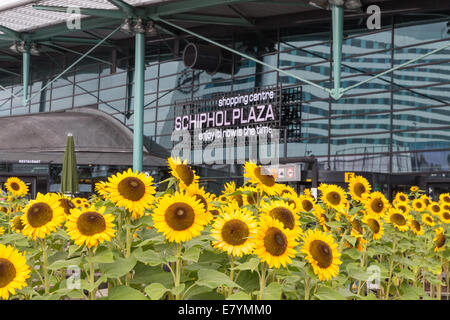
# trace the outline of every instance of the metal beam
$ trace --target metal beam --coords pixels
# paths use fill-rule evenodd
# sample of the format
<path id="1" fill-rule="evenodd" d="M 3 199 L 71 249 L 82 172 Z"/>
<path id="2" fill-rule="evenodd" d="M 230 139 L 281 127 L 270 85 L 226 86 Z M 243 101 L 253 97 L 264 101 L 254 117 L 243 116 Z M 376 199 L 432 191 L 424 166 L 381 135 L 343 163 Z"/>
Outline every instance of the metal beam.
<path id="1" fill-rule="evenodd" d="M 53 42 L 73 43 L 77 44 L 86 45 L 93 45 L 97 43 L 100 39 L 77 38 L 73 37 L 69 37 L 55 36 L 57 37 L 52 37 L 46 40 Z M 104 46 L 114 46 L 114 45 L 108 42 L 105 42 Z"/>
<path id="2" fill-rule="evenodd" d="M 145 60 L 144 62 L 145 54 L 145 34 L 137 32 L 135 38 L 135 54 L 134 87 L 134 118 L 133 141 L 133 171 L 138 172 L 142 171 L 143 153 L 143 139 L 144 105 L 144 80 Z"/>
<path id="3" fill-rule="evenodd" d="M 79 55 L 79 56 L 83 56 L 84 54 L 74 50 L 60 46 L 54 44 L 50 42 L 45 41 L 40 43 L 43 44 L 47 46 L 52 47 L 65 51 L 73 53 Z M 94 57 L 88 55 L 88 56 L 85 57 L 105 64 L 112 65 L 112 63 L 108 61 Z M 96 42 L 98 42 L 97 40 Z"/>
<path id="4" fill-rule="evenodd" d="M 6 27 L 0 25 L 0 31 L 1 31 L 6 35 L 11 37 L 16 40 L 20 40 L 22 39 L 22 35 L 21 33 Z"/>
<path id="5" fill-rule="evenodd" d="M 136 17 L 135 8 L 131 5 L 121 0 L 107 0 L 108 2 L 112 4 L 118 8 L 122 11 L 126 13 L 130 16 Z"/>
<path id="6" fill-rule="evenodd" d="M 77 8 L 80 12 L 80 14 L 85 15 L 101 17 L 110 18 L 125 18 L 128 16 L 124 12 L 120 10 L 104 9 L 82 8 Z M 58 12 L 69 13 L 71 8 L 69 7 L 55 6 L 33 5 L 33 9 L 41 10 L 45 11 Z"/>
<path id="7" fill-rule="evenodd" d="M 227 25 L 250 26 L 254 26 L 251 23 L 240 18 L 230 17 L 218 16 L 190 14 L 175 14 L 165 18 L 171 20 L 178 20 L 188 22 L 197 22 L 211 24 Z"/>
<path id="8" fill-rule="evenodd" d="M 334 87 L 331 91 L 331 96 L 336 99 L 339 99 L 343 93 L 341 87 L 341 73 L 342 51 L 343 33 L 344 15 L 344 11 L 342 6 L 332 5 L 332 25 L 333 47 L 333 67 Z"/>
<path id="9" fill-rule="evenodd" d="M 236 3 L 241 3 L 254 2 L 258 0 L 207 0 L 209 1 L 201 0 L 184 0 L 184 1 L 169 3 L 160 5 L 156 7 L 149 7 L 147 10 L 150 17 L 164 16 L 187 12 L 208 7 L 222 5 L 226 5 Z"/>
<path id="10" fill-rule="evenodd" d="M 22 53 L 23 61 L 22 68 L 23 76 L 22 81 L 23 79 L 23 104 L 26 105 L 28 101 L 27 102 L 28 96 L 29 82 L 30 62 L 30 45 L 29 43 L 25 43 L 25 52 Z"/>

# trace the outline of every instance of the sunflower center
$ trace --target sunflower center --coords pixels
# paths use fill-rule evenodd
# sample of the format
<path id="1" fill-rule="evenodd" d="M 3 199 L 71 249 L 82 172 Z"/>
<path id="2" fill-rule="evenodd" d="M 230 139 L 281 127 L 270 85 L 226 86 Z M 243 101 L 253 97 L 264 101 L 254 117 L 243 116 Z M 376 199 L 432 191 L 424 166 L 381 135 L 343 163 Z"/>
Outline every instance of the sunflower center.
<path id="1" fill-rule="evenodd" d="M 238 219 L 233 219 L 228 221 L 223 225 L 221 233 L 223 240 L 229 244 L 235 246 L 241 245 L 245 243 L 249 234 L 249 230 L 247 225 L 242 221 Z"/>
<path id="2" fill-rule="evenodd" d="M 351 224 L 354 230 L 355 229 L 358 233 L 358 234 L 362 234 L 363 233 L 363 229 L 362 229 L 361 225 L 358 220 L 354 219 L 351 223 Z"/>
<path id="3" fill-rule="evenodd" d="M 52 220 L 53 216 L 53 212 L 50 206 L 46 203 L 42 202 L 37 202 L 39 203 L 34 203 L 29 209 L 27 213 L 27 218 L 29 223 L 33 228 L 37 228 L 43 226 Z"/>
<path id="4" fill-rule="evenodd" d="M 74 208 L 75 208 L 75 206 L 72 202 L 72 201 L 68 199 L 62 198 L 63 199 L 59 199 L 60 206 L 64 209 L 64 212 L 68 215 L 70 215 L 70 210 Z"/>
<path id="5" fill-rule="evenodd" d="M 369 219 L 367 222 L 368 225 L 373 233 L 376 234 L 380 231 L 380 225 L 377 220 L 373 219 Z"/>
<path id="6" fill-rule="evenodd" d="M 24 228 L 24 226 L 20 216 L 18 216 L 14 218 L 13 223 L 14 228 L 20 231 Z"/>
<path id="7" fill-rule="evenodd" d="M 145 186 L 143 182 L 139 179 L 135 177 L 127 177 L 125 178 L 119 182 L 118 186 L 118 190 L 121 195 L 122 196 L 128 200 L 134 201 L 138 201 L 139 200 L 144 196 L 145 192 Z"/>
<path id="8" fill-rule="evenodd" d="M 309 250 L 313 258 L 317 263 L 317 265 L 321 268 L 325 269 L 329 267 L 332 263 L 333 259 L 332 250 L 330 246 L 325 242 L 321 240 L 314 240 L 310 243 Z"/>
<path id="9" fill-rule="evenodd" d="M 420 202 L 416 202 L 416 207 L 420 209 L 422 207 L 422 203 Z"/>
<path id="10" fill-rule="evenodd" d="M 383 208 L 384 208 L 384 204 L 382 200 L 379 198 L 377 198 L 373 200 L 371 204 L 371 207 L 374 212 L 378 213 L 382 212 Z"/>
<path id="11" fill-rule="evenodd" d="M 2 258 L 0 258 L 0 288 L 2 288 L 9 284 L 12 280 L 13 281 L 16 275 L 16 270 L 13 263 L 6 259 Z"/>
<path id="12" fill-rule="evenodd" d="M 361 197 L 363 193 L 367 192 L 366 191 L 366 189 L 364 185 L 365 184 L 360 183 L 356 183 L 354 187 L 354 193 L 359 197 Z"/>
<path id="13" fill-rule="evenodd" d="M 16 191 L 20 190 L 20 187 L 18 183 L 14 182 L 13 181 L 10 185 L 11 188 Z"/>
<path id="14" fill-rule="evenodd" d="M 450 202 L 450 197 L 448 196 L 444 196 L 443 198 L 444 202 Z"/>
<path id="15" fill-rule="evenodd" d="M 396 207 L 404 213 L 406 213 L 406 207 L 404 205 L 400 205 Z"/>
<path id="16" fill-rule="evenodd" d="M 106 228 L 106 223 L 104 217 L 100 214 L 96 212 L 89 212 L 84 213 L 80 215 L 78 219 L 77 224 L 78 229 L 81 234 L 87 236 L 91 236 L 103 232 Z"/>
<path id="17" fill-rule="evenodd" d="M 257 193 L 255 192 L 251 192 L 251 194 L 247 196 L 247 200 L 249 204 L 256 204 L 257 200 Z"/>
<path id="18" fill-rule="evenodd" d="M 416 230 L 419 231 L 421 230 L 421 226 L 419 222 L 415 220 L 411 220 L 413 221 L 411 223 Z"/>
<path id="19" fill-rule="evenodd" d="M 270 215 L 274 218 L 278 220 L 283 223 L 285 229 L 286 228 L 291 230 L 294 228 L 295 224 L 295 218 L 291 211 L 290 210 L 283 207 L 276 207 L 270 211 Z"/>
<path id="20" fill-rule="evenodd" d="M 0 207 L 0 211 L 6 213 L 8 213 L 8 209 L 5 207 Z"/>
<path id="21" fill-rule="evenodd" d="M 436 247 L 438 248 L 442 248 L 440 247 L 444 246 L 445 242 L 446 242 L 446 238 L 445 238 L 444 234 L 440 233 L 438 235 L 437 233 L 436 240 Z M 0 272 L 1 274 L 1 270 Z"/>
<path id="22" fill-rule="evenodd" d="M 267 252 L 274 256 L 280 256 L 285 253 L 285 252 L 287 248 L 287 238 L 283 232 L 279 229 L 275 227 L 270 227 L 266 232 L 265 236 L 264 237 L 264 245 Z"/>
<path id="23" fill-rule="evenodd" d="M 271 187 L 274 185 L 275 185 L 275 179 L 273 175 L 265 175 L 261 173 L 261 168 L 259 167 L 257 167 L 254 171 L 255 176 L 259 179 L 258 180 L 266 186 Z"/>
<path id="24" fill-rule="evenodd" d="M 440 211 L 440 207 L 438 205 L 434 205 L 433 204 L 432 209 L 434 212 L 439 212 Z"/>
<path id="25" fill-rule="evenodd" d="M 405 202 L 406 201 L 406 197 L 404 195 L 400 195 L 399 197 L 400 201 Z"/>
<path id="26" fill-rule="evenodd" d="M 193 209 L 189 204 L 183 203 L 178 202 L 171 205 L 166 209 L 165 216 L 165 220 L 169 227 L 177 231 L 179 231 L 187 229 L 193 225 L 195 218 L 195 214 Z"/>
<path id="27" fill-rule="evenodd" d="M 189 165 L 183 164 L 177 164 L 175 170 L 176 172 L 185 185 L 188 186 L 194 181 L 194 174 L 192 170 Z"/>
<path id="28" fill-rule="evenodd" d="M 302 201 L 302 205 L 305 210 L 305 211 L 309 211 L 313 209 L 313 203 L 312 205 L 311 201 L 305 199 L 305 200 Z"/>
<path id="29" fill-rule="evenodd" d="M 236 195 L 231 199 L 233 199 L 237 202 L 239 207 L 240 207 L 244 204 L 243 203 L 242 195 Z"/>
<path id="30" fill-rule="evenodd" d="M 433 221 L 431 217 L 427 216 L 426 219 L 427 222 L 432 223 Z"/>
<path id="31" fill-rule="evenodd" d="M 208 203 L 204 197 L 198 194 L 195 194 L 194 196 L 196 200 L 200 200 L 200 203 L 203 204 L 205 211 L 208 211 Z"/>
<path id="32" fill-rule="evenodd" d="M 445 219 L 447 220 L 450 219 L 450 213 L 446 211 L 445 212 L 444 211 L 442 215 L 444 218 Z"/>
<path id="33" fill-rule="evenodd" d="M 329 192 L 326 197 L 329 202 L 333 205 L 338 205 L 340 203 L 341 199 L 341 197 L 339 193 L 335 191 L 331 191 L 333 192 Z"/>
<path id="34" fill-rule="evenodd" d="M 395 213 L 391 215 L 391 221 L 392 221 L 397 225 L 404 226 L 407 222 L 405 218 L 402 214 Z"/>

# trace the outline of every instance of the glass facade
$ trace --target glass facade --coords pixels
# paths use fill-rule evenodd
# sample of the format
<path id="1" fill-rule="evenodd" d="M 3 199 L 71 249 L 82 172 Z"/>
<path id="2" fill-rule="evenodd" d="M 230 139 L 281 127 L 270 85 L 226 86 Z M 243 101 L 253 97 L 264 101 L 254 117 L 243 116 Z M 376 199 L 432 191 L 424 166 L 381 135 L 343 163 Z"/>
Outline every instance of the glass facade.
<path id="1" fill-rule="evenodd" d="M 181 60 L 181 53 L 188 40 L 167 39 L 146 44 L 144 135 L 170 151 L 173 147 L 171 136 L 174 126 L 174 105 L 177 101 L 209 97 L 214 94 L 251 90 L 258 87 L 273 86 L 302 86 L 302 103 L 298 105 L 298 123 L 288 128 L 292 132 L 296 130 L 296 140 L 282 139 L 286 145 L 280 148 L 280 157 L 293 157 L 316 156 L 322 170 L 379 172 L 384 173 L 441 172 L 450 171 L 450 49 L 446 49 L 349 91 L 338 101 L 331 99 L 327 93 L 297 80 L 245 59 L 235 64 L 231 74 L 219 73 L 211 75 L 203 71 L 186 68 Z M 7 90 L 0 91 L 0 116 L 51 111 L 88 106 L 96 107 L 110 114 L 132 129 L 134 125 L 133 55 L 118 58 L 116 69 L 88 58 L 49 86 L 51 79 L 78 57 L 67 56 L 65 62 L 49 57 L 46 65 L 32 66 L 30 90 L 33 99 L 25 108 L 20 97 L 22 89 L 20 76 L 0 73 L 0 82 Z M 450 39 L 446 21 L 417 21 L 409 24 L 397 23 L 399 17 L 393 17 L 390 25 L 386 25 L 380 30 L 345 30 L 342 64 L 342 87 L 347 87 L 385 70 L 399 65 L 442 46 Z M 293 29 L 277 29 L 264 32 L 264 41 L 254 41 L 254 35 L 232 34 L 227 38 L 214 39 L 226 45 L 328 88 L 333 85 L 331 25 L 319 25 L 315 34 L 305 34 Z M 240 174 L 238 167 L 212 166 L 204 169 L 209 176 L 232 176 Z M 44 92 L 37 91 L 48 85 Z"/>

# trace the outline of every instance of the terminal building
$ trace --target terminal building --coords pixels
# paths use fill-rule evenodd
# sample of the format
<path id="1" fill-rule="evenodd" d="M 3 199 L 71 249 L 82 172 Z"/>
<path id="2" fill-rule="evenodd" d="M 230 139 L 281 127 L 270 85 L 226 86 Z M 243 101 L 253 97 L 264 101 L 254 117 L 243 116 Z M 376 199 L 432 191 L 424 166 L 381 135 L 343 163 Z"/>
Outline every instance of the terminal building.
<path id="1" fill-rule="evenodd" d="M 81 190 L 86 193 L 93 192 L 94 182 L 133 166 L 136 151 L 142 154 L 142 169 L 159 180 L 167 176 L 167 159 L 179 143 L 173 134 L 190 121 L 195 126 L 202 121 L 210 129 L 230 129 L 235 134 L 247 128 L 276 129 L 279 134 L 276 147 L 279 163 L 298 171 L 288 182 L 300 190 L 323 182 L 345 185 L 346 172 L 363 175 L 379 190 L 391 197 L 394 191 L 405 190 L 416 184 L 431 194 L 450 191 L 450 2 L 446 0 L 341 0 L 208 0 L 44 0 L 38 1 L 21 0 L 0 5 L 0 184 L 10 176 L 19 176 L 30 185 L 32 193 L 58 191 L 66 136 L 70 132 L 74 135 Z M 188 156 L 207 191 L 218 192 L 226 181 L 242 182 L 242 161 L 249 158 L 252 151 L 246 141 L 243 148 L 232 147 L 233 161 L 195 162 L 196 152 L 205 152 L 207 141 L 192 141 L 194 149 Z M 190 126 L 189 131 L 195 139 L 205 132 L 205 126 L 196 131 Z M 141 132 L 142 145 L 132 143 Z M 258 94 L 261 100 L 243 101 Z M 331 91 L 337 85 L 345 91 Z"/>

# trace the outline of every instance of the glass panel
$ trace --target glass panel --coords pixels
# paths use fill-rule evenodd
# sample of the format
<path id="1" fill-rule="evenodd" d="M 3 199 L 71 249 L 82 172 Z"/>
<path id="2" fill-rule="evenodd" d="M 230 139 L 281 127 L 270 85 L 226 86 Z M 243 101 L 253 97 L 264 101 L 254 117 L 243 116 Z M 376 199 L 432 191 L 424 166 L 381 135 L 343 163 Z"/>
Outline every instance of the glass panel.
<path id="1" fill-rule="evenodd" d="M 381 113 L 383 114 L 361 115 L 356 115 L 348 117 L 340 117 L 331 119 L 331 136 L 338 135 L 363 134 L 371 135 L 378 132 L 390 131 L 390 113 Z"/>
<path id="2" fill-rule="evenodd" d="M 393 172 L 404 172 L 427 171 L 450 171 L 450 151 L 429 151 L 425 152 L 411 153 L 413 152 L 393 154 Z"/>
<path id="3" fill-rule="evenodd" d="M 374 154 L 366 153 L 368 154 L 350 155 L 332 155 L 330 159 L 330 169 L 336 171 L 354 171 L 377 172 L 389 172 L 389 154 L 384 153 L 372 153 Z"/>
<path id="4" fill-rule="evenodd" d="M 405 151 L 422 150 L 439 149 L 450 148 L 450 128 L 441 128 L 443 129 L 430 130 L 416 131 L 394 132 L 393 135 L 393 151 Z"/>
<path id="5" fill-rule="evenodd" d="M 72 108 L 72 96 L 68 98 L 65 98 L 56 100 L 52 100 L 51 105 L 51 111 L 66 109 Z"/>
<path id="6" fill-rule="evenodd" d="M 97 104 L 97 97 L 95 96 L 96 92 L 93 92 L 94 96 L 90 94 L 88 94 L 78 95 L 74 96 L 74 107 L 78 107 L 88 105 Z"/>
<path id="7" fill-rule="evenodd" d="M 126 91 L 127 87 L 126 86 L 122 86 L 120 87 L 113 88 L 109 89 L 106 89 L 100 90 L 100 94 L 99 98 L 104 101 L 106 102 L 121 99 L 125 99 L 126 95 Z"/>
<path id="8" fill-rule="evenodd" d="M 366 135 L 368 134 L 354 136 L 340 137 L 331 137 L 331 155 L 361 154 L 376 153 L 389 152 L 389 141 L 390 133 L 384 133 L 382 134 L 376 134 Z"/>
<path id="9" fill-rule="evenodd" d="M 394 113 L 394 130 L 403 130 L 421 128 L 426 128 L 444 126 L 448 126 L 450 123 L 450 106 L 444 107 L 402 111 L 398 111 Z"/>
<path id="10" fill-rule="evenodd" d="M 384 93 L 370 94 L 366 93 L 365 95 L 361 96 L 350 97 L 346 98 L 345 96 L 337 101 L 332 100 L 332 115 L 352 115 L 364 113 L 375 112 L 390 111 L 390 95 L 389 91 Z M 382 120 L 386 115 L 378 117 Z"/>
<path id="11" fill-rule="evenodd" d="M 127 72 L 120 72 L 122 73 L 118 73 L 100 78 L 100 89 L 110 88 L 112 87 L 116 87 L 120 85 L 123 85 L 127 83 Z"/>

